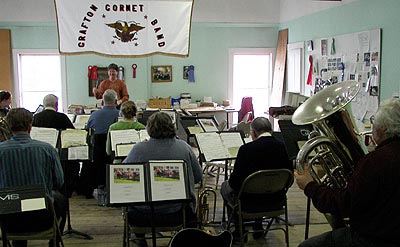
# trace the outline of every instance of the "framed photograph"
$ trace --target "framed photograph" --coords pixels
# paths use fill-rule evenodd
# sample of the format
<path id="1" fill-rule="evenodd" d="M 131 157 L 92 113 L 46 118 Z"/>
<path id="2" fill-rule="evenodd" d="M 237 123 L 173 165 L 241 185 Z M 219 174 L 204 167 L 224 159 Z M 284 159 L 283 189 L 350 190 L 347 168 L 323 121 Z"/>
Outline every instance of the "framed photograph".
<path id="1" fill-rule="evenodd" d="M 171 82 L 172 80 L 172 65 L 164 65 L 162 66 L 151 66 L 152 76 L 152 82 Z"/>
<path id="2" fill-rule="evenodd" d="M 89 91 L 88 89 L 89 96 L 94 97 L 93 90 L 94 86 L 95 87 L 97 88 L 102 81 L 108 78 L 108 68 L 106 67 L 98 67 L 97 70 L 97 80 L 91 79 L 89 76 Z"/>

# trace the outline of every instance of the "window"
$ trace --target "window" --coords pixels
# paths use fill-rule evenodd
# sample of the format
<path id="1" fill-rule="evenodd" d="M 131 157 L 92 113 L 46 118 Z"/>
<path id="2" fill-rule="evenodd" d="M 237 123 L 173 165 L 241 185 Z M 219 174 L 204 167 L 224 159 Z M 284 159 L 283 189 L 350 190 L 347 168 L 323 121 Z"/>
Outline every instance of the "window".
<path id="1" fill-rule="evenodd" d="M 269 99 L 272 82 L 272 77 L 273 61 L 275 49 L 267 48 L 244 48 L 242 49 L 231 49 L 229 53 L 229 66 L 230 74 L 228 92 L 229 99 L 232 99 L 232 103 L 236 109 L 240 109 L 241 101 L 244 96 L 249 96 L 253 97 L 253 105 L 255 117 L 266 116 L 265 112 L 267 112 L 269 107 Z M 234 119 L 235 122 L 238 119 Z"/>
<path id="2" fill-rule="evenodd" d="M 18 106 L 23 107 L 33 112 L 42 102 L 44 96 L 48 94 L 55 94 L 59 99 L 59 111 L 66 111 L 66 95 L 65 84 L 64 61 L 63 57 L 58 54 L 58 51 L 48 50 L 14 50 L 15 66 L 16 90 L 15 95 Z"/>

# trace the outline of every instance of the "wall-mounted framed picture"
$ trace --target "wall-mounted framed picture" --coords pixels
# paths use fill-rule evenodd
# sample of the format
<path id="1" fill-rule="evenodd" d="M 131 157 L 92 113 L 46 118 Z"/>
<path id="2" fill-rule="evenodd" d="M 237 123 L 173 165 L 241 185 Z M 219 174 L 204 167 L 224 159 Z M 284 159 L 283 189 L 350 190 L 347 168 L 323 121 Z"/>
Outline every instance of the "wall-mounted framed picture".
<path id="1" fill-rule="evenodd" d="M 189 66 L 183 66 L 183 79 L 187 80 L 188 78 L 189 70 Z"/>
<path id="2" fill-rule="evenodd" d="M 97 79 L 92 79 L 92 77 L 90 74 L 89 79 L 89 91 L 88 89 L 89 96 L 93 97 L 94 96 L 93 92 L 93 88 L 95 87 L 97 88 L 103 80 L 107 79 L 108 77 L 108 68 L 106 67 L 97 67 L 97 71 L 96 69 L 97 75 Z"/>
<path id="3" fill-rule="evenodd" d="M 172 65 L 160 65 L 158 66 L 151 66 L 152 76 L 152 82 L 171 82 L 172 80 Z"/>

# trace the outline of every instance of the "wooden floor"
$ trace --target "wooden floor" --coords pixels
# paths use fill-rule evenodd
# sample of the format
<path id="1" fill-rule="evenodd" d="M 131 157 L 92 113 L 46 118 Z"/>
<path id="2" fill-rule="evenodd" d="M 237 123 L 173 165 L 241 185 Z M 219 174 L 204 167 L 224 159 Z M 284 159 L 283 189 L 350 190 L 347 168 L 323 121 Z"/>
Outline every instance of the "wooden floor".
<path id="1" fill-rule="evenodd" d="M 113 208 L 98 206 L 96 199 L 87 199 L 82 196 L 75 195 L 70 199 L 71 215 L 71 226 L 73 230 L 81 232 L 89 235 L 94 238 L 90 240 L 74 233 L 65 235 L 63 239 L 65 246 L 78 247 L 92 246 L 101 247 L 113 247 L 122 246 L 123 230 L 123 225 L 122 210 L 119 208 Z M 290 239 L 290 247 L 295 247 L 304 239 L 306 207 L 306 198 L 301 190 L 300 191 L 295 183 L 291 188 L 288 194 L 288 199 L 289 221 L 293 226 L 289 227 Z M 282 231 L 272 231 L 267 234 L 266 239 L 253 240 L 251 235 L 246 246 L 263 246 L 276 247 L 285 246 L 284 235 Z M 309 236 L 313 236 L 326 231 L 331 230 L 323 215 L 319 213 L 312 207 L 311 212 L 311 219 L 310 232 Z M 222 213 L 222 201 L 218 189 L 217 194 L 217 204 L 216 221 L 221 221 Z M 28 246 L 47 246 L 47 242 L 43 241 L 30 241 Z M 218 224 L 214 226 L 208 226 L 207 229 L 213 232 L 218 232 L 222 230 L 222 226 Z M 168 246 L 168 239 L 157 239 L 157 246 Z M 136 247 L 136 244 L 132 242 L 130 246 Z M 212 177 L 209 182 L 215 182 Z M 151 240 L 147 242 L 151 247 Z M 239 244 L 235 244 L 232 246 L 239 246 Z"/>

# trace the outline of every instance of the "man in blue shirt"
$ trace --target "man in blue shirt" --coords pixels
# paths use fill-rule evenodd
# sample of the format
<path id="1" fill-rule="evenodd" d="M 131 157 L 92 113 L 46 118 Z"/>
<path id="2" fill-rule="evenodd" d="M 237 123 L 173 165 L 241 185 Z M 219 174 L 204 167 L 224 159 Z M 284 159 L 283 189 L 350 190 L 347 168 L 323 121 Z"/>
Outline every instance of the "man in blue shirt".
<path id="1" fill-rule="evenodd" d="M 47 193 L 53 201 L 57 217 L 63 219 L 59 226 L 62 233 L 65 224 L 66 206 L 66 198 L 57 191 L 64 184 L 64 177 L 58 154 L 50 144 L 32 139 L 29 134 L 32 127 L 33 117 L 32 113 L 23 108 L 12 108 L 7 115 L 6 119 L 13 134 L 12 138 L 4 142 L 0 143 L 0 188 L 41 184 L 45 186 Z M 12 226 L 8 226 L 12 229 L 24 231 L 27 229 L 37 229 L 49 227 L 49 222 L 41 221 L 30 222 L 26 220 L 23 222 L 12 222 Z M 27 241 L 14 241 L 14 246 L 27 246 Z"/>
<path id="2" fill-rule="evenodd" d="M 106 163 L 112 163 L 111 157 L 106 152 L 106 145 L 108 130 L 110 125 L 117 121 L 119 115 L 119 111 L 116 107 L 117 103 L 117 93 L 112 89 L 108 89 L 103 93 L 102 103 L 103 105 L 102 109 L 93 112 L 89 118 L 87 125 L 87 128 L 92 128 L 94 131 L 94 136 L 93 159 L 94 166 L 89 164 L 84 163 L 81 173 L 81 179 L 86 180 L 86 184 L 87 188 L 85 188 L 83 193 L 89 198 L 90 198 L 94 188 L 103 188 L 106 183 Z M 95 189 L 95 195 L 97 192 Z"/>

